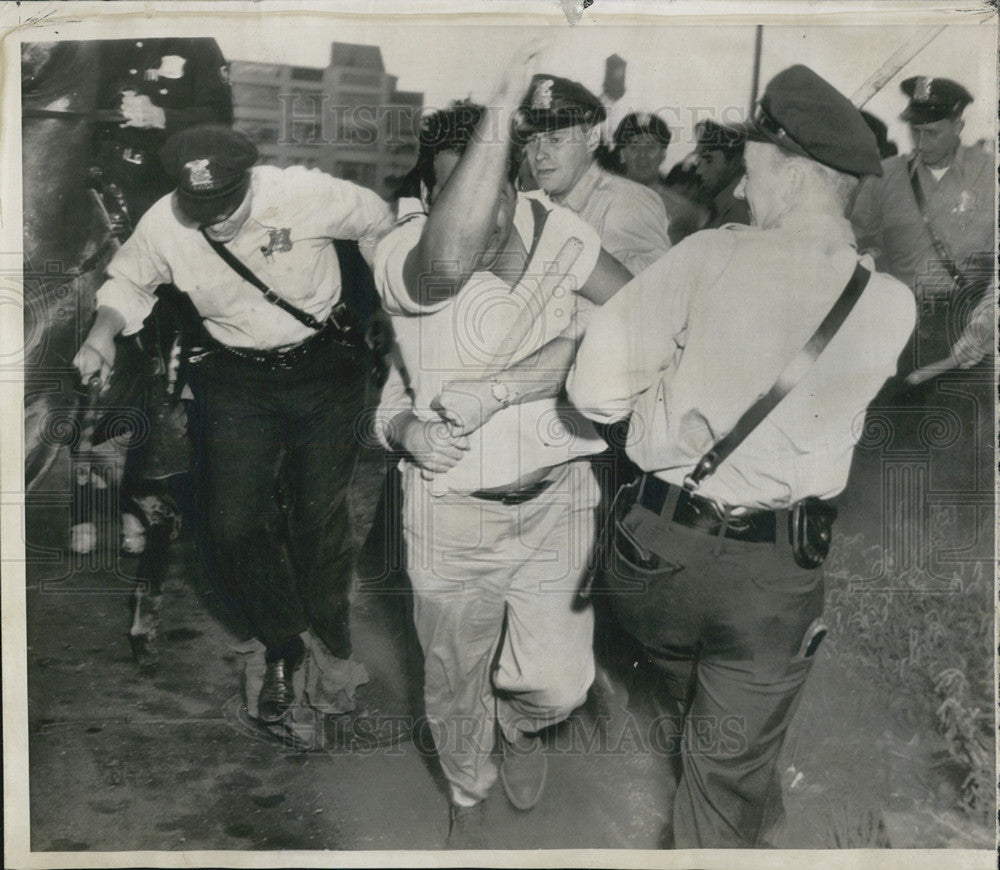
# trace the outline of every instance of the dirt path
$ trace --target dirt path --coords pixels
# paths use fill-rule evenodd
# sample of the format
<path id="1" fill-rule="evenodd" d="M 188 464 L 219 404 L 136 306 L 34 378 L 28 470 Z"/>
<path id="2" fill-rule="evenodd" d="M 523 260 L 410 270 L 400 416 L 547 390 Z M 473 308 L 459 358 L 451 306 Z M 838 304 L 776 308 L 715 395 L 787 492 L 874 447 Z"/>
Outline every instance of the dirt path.
<path id="1" fill-rule="evenodd" d="M 407 740 L 385 748 L 342 751 L 331 737 L 325 751 L 297 752 L 262 736 L 240 714 L 242 664 L 238 638 L 222 626 L 209 593 L 193 580 L 191 544 L 173 547 L 163 614 L 164 660 L 157 674 L 141 675 L 132 662 L 126 638 L 128 588 L 99 571 L 54 586 L 45 581 L 66 572 L 58 554 L 46 562 L 44 547 L 56 554 L 66 551 L 67 508 L 39 500 L 27 512 L 27 537 L 41 559 L 29 562 L 27 600 L 32 849 L 46 851 L 249 849 L 431 849 L 444 847 L 448 801 L 428 740 Z M 833 638 L 820 651 L 782 757 L 787 817 L 773 840 L 780 847 L 865 846 L 990 848 L 990 834 L 954 810 L 954 797 L 933 765 L 941 748 L 927 728 L 885 704 L 885 687 L 853 667 Z M 550 778 L 544 801 L 529 815 L 511 810 L 498 787 L 486 805 L 490 848 L 656 848 L 671 804 L 666 762 L 656 748 L 647 711 L 619 712 L 602 733 L 591 710 L 583 708 L 553 736 L 550 746 Z M 353 613 L 356 654 L 369 665 L 373 680 L 361 699 L 372 715 L 419 722 L 419 691 L 404 600 L 368 591 L 358 593 Z M 839 526 L 845 534 L 875 528 L 884 455 L 861 457 Z M 369 517 L 380 481 L 381 462 L 369 455 L 357 476 L 354 503 L 358 517 Z M 80 591 L 80 580 L 98 581 L 111 592 Z"/>

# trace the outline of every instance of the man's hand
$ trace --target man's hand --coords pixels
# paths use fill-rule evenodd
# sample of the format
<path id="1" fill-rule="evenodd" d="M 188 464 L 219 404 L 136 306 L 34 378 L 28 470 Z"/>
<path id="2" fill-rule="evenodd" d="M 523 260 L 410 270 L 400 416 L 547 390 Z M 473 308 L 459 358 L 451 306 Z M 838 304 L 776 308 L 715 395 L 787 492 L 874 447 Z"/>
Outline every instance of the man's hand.
<path id="1" fill-rule="evenodd" d="M 154 105 L 146 95 L 139 95 L 129 89 L 123 92 L 121 112 L 125 119 L 123 126 L 129 127 L 165 129 L 166 120 L 165 113 L 163 109 Z"/>
<path id="2" fill-rule="evenodd" d="M 441 392 L 431 403 L 431 408 L 436 411 L 447 424 L 453 434 L 466 436 L 474 432 L 486 423 L 503 405 L 494 397 L 491 382 L 478 380 L 446 382 Z"/>
<path id="3" fill-rule="evenodd" d="M 73 364 L 79 371 L 82 383 L 87 386 L 97 377 L 102 389 L 106 388 L 114 365 L 116 350 L 114 340 L 99 336 L 89 335 L 78 351 L 73 360 Z"/>
<path id="4" fill-rule="evenodd" d="M 494 88 L 492 97 L 486 105 L 516 109 L 525 95 L 533 75 L 538 69 L 538 57 L 548 46 L 548 41 L 541 38 L 535 38 L 519 47 Z"/>
<path id="5" fill-rule="evenodd" d="M 407 451 L 411 458 L 420 466 L 422 475 L 426 479 L 430 479 L 434 474 L 448 471 L 460 461 L 469 449 L 469 437 L 452 434 L 444 421 L 437 420 L 425 421 L 411 415 L 402 425 L 401 429 L 394 440 Z"/>
<path id="6" fill-rule="evenodd" d="M 125 321 L 122 315 L 115 309 L 102 305 L 98 307 L 94 321 L 86 338 L 73 360 L 73 364 L 79 372 L 84 386 L 88 386 L 95 377 L 99 379 L 102 389 L 106 388 L 114 365 L 116 353 L 115 337 L 124 330 Z"/>

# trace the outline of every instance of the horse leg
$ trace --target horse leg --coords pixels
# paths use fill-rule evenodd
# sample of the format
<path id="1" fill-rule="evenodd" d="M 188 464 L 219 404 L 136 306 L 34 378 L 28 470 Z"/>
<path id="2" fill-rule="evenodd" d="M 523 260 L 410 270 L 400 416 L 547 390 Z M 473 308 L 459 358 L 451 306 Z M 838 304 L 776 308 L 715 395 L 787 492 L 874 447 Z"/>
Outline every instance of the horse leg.
<path id="1" fill-rule="evenodd" d="M 178 515 L 170 500 L 159 496 L 150 496 L 137 502 L 150 521 L 146 534 L 146 545 L 139 559 L 137 574 L 139 579 L 132 596 L 132 619 L 129 631 L 129 639 L 134 660 L 142 670 L 154 670 L 159 661 L 159 635 L 163 585 L 166 574 L 170 541 L 177 536 Z"/>

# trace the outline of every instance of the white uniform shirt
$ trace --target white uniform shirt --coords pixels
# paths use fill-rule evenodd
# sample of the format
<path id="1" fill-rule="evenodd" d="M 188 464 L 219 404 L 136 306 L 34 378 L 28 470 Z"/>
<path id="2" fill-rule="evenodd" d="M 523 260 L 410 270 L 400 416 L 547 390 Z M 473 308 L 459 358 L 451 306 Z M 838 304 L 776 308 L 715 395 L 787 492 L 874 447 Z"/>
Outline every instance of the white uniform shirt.
<path id="1" fill-rule="evenodd" d="M 341 297 L 340 268 L 332 239 L 357 239 L 369 263 L 379 236 L 388 228 L 393 217 L 387 204 L 372 191 L 315 170 L 263 166 L 251 169 L 251 214 L 226 247 L 277 294 L 296 307 L 323 322 Z M 117 309 L 125 318 L 125 335 L 138 331 L 154 306 L 156 286 L 171 282 L 190 296 L 211 335 L 225 345 L 269 350 L 306 340 L 314 331 L 265 299 L 260 290 L 244 280 L 224 262 L 201 235 L 197 227 L 181 215 L 170 194 L 156 202 L 139 222 L 133 234 L 115 255 L 108 268 L 109 280 L 97 291 L 97 304 Z"/>
<path id="2" fill-rule="evenodd" d="M 456 297 L 421 306 L 410 298 L 402 278 L 406 257 L 419 241 L 426 217 L 413 217 L 383 238 L 376 251 L 373 274 L 387 312 L 392 315 L 397 345 L 413 393 L 412 408 L 420 419 L 440 419 L 430 405 L 447 381 L 478 378 L 519 362 L 559 335 L 576 335 L 584 309 L 594 307 L 575 292 L 585 284 L 597 261 L 602 245 L 595 231 L 566 209 L 553 206 L 542 194 L 519 194 L 514 219 L 514 231 L 519 233 L 526 250 L 531 248 L 534 224 L 529 198 L 537 198 L 551 210 L 529 269 L 515 288 L 489 272 L 475 272 Z M 604 450 L 605 445 L 588 422 L 562 398 L 546 398 L 501 409 L 470 437 L 471 449 L 449 472 L 435 476 L 435 491 L 467 492 L 511 484 L 530 472 Z M 387 385 L 380 410 L 381 425 L 400 412 L 400 391 Z M 560 267 L 549 282 L 542 275 L 547 266 L 558 261 Z M 562 248 L 571 237 L 580 240 L 577 253 Z M 525 329 L 512 328 L 520 317 Z"/>
<path id="3" fill-rule="evenodd" d="M 749 406 L 772 387 L 783 367 L 807 342 L 842 292 L 858 260 L 849 223 L 844 219 L 819 218 L 790 227 L 770 230 L 735 226 L 694 234 L 636 278 L 594 314 L 566 384 L 570 397 L 592 420 L 613 421 L 632 413 L 626 452 L 640 467 L 677 486 L 718 439 L 727 434 Z M 772 509 L 786 507 L 807 496 L 832 497 L 846 486 L 854 444 L 861 438 L 865 408 L 896 367 L 897 358 L 913 329 L 916 309 L 909 289 L 888 275 L 874 273 L 855 308 L 802 380 L 701 486 L 697 494 L 731 506 Z"/>

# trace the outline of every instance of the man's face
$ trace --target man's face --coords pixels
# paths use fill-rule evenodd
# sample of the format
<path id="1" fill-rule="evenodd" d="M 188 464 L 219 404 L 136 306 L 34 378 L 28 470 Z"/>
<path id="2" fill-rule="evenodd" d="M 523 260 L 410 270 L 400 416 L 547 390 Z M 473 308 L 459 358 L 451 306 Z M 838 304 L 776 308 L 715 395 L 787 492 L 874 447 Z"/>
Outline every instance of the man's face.
<path id="1" fill-rule="evenodd" d="M 248 217 L 251 209 L 252 197 L 252 192 L 249 187 L 241 200 L 220 205 L 217 211 L 204 210 L 198 215 L 189 212 L 181 205 L 181 211 L 185 213 L 188 218 L 201 225 L 205 226 L 209 236 L 215 240 L 227 241 L 233 239 Z"/>
<path id="2" fill-rule="evenodd" d="M 598 128 L 589 128 L 582 125 L 577 125 L 556 130 L 535 133 L 529 139 L 525 149 L 526 158 L 532 173 L 541 187 L 551 195 L 559 197 L 568 194 L 590 165 L 599 140 Z"/>
<path id="3" fill-rule="evenodd" d="M 744 157 L 746 172 L 734 191 L 735 196 L 746 200 L 751 212 L 753 225 L 766 229 L 777 225 L 786 208 L 786 179 L 775 167 L 775 158 L 766 150 L 778 147 L 767 143 L 747 142 Z"/>
<path id="4" fill-rule="evenodd" d="M 513 218 L 516 205 L 516 192 L 512 183 L 504 180 L 498 202 L 494 220 L 494 228 L 480 257 L 479 268 L 488 268 L 506 244 L 513 227 Z M 456 151 L 442 151 L 434 156 L 435 186 L 428 196 L 429 208 L 433 206 L 445 184 L 462 158 Z"/>
<path id="5" fill-rule="evenodd" d="M 955 119 L 946 119 L 924 124 L 910 124 L 910 130 L 914 147 L 924 164 L 933 168 L 945 167 L 950 164 L 960 140 L 960 136 L 964 123 L 959 117 Z"/>
<path id="6" fill-rule="evenodd" d="M 486 270 L 495 263 L 498 257 L 505 247 L 513 229 L 513 221 L 517 198 L 516 190 L 511 182 L 504 180 L 497 206 L 494 222 L 494 228 L 480 257 L 478 268 Z"/>
<path id="7" fill-rule="evenodd" d="M 657 180 L 659 167 L 663 161 L 666 153 L 666 148 L 652 134 L 646 133 L 634 138 L 622 147 L 621 155 L 626 174 L 629 179 L 641 184 L 651 184 Z"/>
<path id="8" fill-rule="evenodd" d="M 726 151 L 719 149 L 698 148 L 695 172 L 710 195 L 715 196 L 725 188 L 740 171 L 739 158 L 729 158 Z"/>

